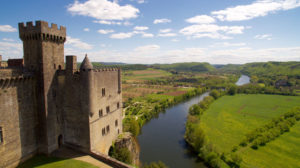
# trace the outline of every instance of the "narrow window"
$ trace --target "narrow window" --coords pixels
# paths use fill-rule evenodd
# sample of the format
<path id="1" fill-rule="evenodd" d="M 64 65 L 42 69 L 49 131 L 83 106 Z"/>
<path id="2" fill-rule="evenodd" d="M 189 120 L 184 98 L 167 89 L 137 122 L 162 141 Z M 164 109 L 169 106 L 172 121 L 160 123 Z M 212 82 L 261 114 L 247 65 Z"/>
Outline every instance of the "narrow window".
<path id="1" fill-rule="evenodd" d="M 110 131 L 110 127 L 108 126 L 110 125 L 106 126 L 106 132 L 109 133 Z"/>
<path id="2" fill-rule="evenodd" d="M 120 103 L 118 101 L 117 106 L 118 110 L 120 107 Z"/>
<path id="3" fill-rule="evenodd" d="M 108 105 L 106 108 L 106 112 L 109 113 L 110 111 L 110 107 Z"/>
<path id="4" fill-rule="evenodd" d="M 102 96 L 105 96 L 105 88 L 102 88 Z"/>
<path id="5" fill-rule="evenodd" d="M 120 134 L 120 130 L 118 128 L 118 134 Z"/>
<path id="6" fill-rule="evenodd" d="M 101 110 L 103 109 L 99 110 L 99 117 L 103 116 L 103 110 Z"/>
<path id="7" fill-rule="evenodd" d="M 105 134 L 105 128 L 102 128 L 102 136 L 106 135 Z"/>
<path id="8" fill-rule="evenodd" d="M 0 144 L 4 143 L 3 142 L 3 134 L 2 127 L 0 127 Z"/>
<path id="9" fill-rule="evenodd" d="M 117 128 L 118 124 L 118 120 L 115 120 L 115 125 Z"/>
<path id="10" fill-rule="evenodd" d="M 56 64 L 54 64 L 54 69 L 56 69 Z"/>

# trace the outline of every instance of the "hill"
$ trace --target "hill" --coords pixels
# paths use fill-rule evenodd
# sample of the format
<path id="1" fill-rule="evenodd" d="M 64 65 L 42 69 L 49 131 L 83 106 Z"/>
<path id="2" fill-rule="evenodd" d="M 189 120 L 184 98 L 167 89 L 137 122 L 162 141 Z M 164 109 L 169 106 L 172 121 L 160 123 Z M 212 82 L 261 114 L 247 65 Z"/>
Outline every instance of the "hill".
<path id="1" fill-rule="evenodd" d="M 168 71 L 185 72 L 209 72 L 215 70 L 215 67 L 214 67 L 208 63 L 190 62 L 192 63 L 183 63 L 165 64 L 156 64 L 152 65 L 153 68 L 166 70 Z"/>

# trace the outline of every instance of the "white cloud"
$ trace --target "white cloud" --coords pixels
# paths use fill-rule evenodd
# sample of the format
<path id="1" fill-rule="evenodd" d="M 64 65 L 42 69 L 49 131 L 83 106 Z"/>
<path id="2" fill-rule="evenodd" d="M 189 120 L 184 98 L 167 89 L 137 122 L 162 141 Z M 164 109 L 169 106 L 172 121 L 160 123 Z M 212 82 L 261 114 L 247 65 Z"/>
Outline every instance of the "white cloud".
<path id="1" fill-rule="evenodd" d="M 141 52 L 146 53 L 144 52 L 148 53 L 156 51 L 160 49 L 160 46 L 158 45 L 153 44 L 151 45 L 147 45 L 138 47 L 133 50 L 136 52 Z"/>
<path id="2" fill-rule="evenodd" d="M 70 12 L 74 15 L 78 15 L 87 16 L 101 20 L 122 20 L 134 18 L 138 17 L 139 9 L 136 8 L 130 5 L 127 5 L 121 6 L 117 3 L 106 0 L 88 0 L 82 3 L 76 0 L 74 3 L 69 5 L 67 9 Z"/>
<path id="3" fill-rule="evenodd" d="M 169 19 L 164 18 L 162 19 L 156 19 L 152 22 L 155 24 L 164 23 L 169 23 L 172 21 Z"/>
<path id="4" fill-rule="evenodd" d="M 272 40 L 272 35 L 270 34 L 261 34 L 263 35 L 258 35 L 254 36 L 255 39 L 266 40 Z"/>
<path id="5" fill-rule="evenodd" d="M 160 29 L 159 32 L 162 33 L 168 33 L 172 31 L 173 30 L 169 28 L 167 29 Z"/>
<path id="6" fill-rule="evenodd" d="M 154 35 L 150 33 L 143 33 L 142 36 L 144 38 L 150 38 L 154 37 Z"/>
<path id="7" fill-rule="evenodd" d="M 16 40 L 9 38 L 3 38 L 2 40 L 4 41 L 13 42 Z"/>
<path id="8" fill-rule="evenodd" d="M 212 45 L 209 46 L 211 47 L 237 47 L 246 46 L 246 43 L 234 43 L 224 42 L 222 43 L 216 43 Z"/>
<path id="9" fill-rule="evenodd" d="M 135 25 L 134 30 L 141 31 L 148 30 L 149 28 L 145 26 L 136 26 Z"/>
<path id="10" fill-rule="evenodd" d="M 88 32 L 91 30 L 88 28 L 84 28 L 83 31 Z"/>
<path id="11" fill-rule="evenodd" d="M 174 37 L 178 35 L 175 33 L 159 33 L 158 36 L 161 37 Z"/>
<path id="12" fill-rule="evenodd" d="M 107 34 L 112 33 L 115 31 L 111 29 L 100 29 L 99 28 L 98 33 L 103 34 Z"/>
<path id="13" fill-rule="evenodd" d="M 258 0 L 248 5 L 241 5 L 233 7 L 227 8 L 224 10 L 214 11 L 210 13 L 217 18 L 222 21 L 236 21 L 249 20 L 258 17 L 265 16 L 271 13 L 282 10 L 287 10 L 299 7 L 300 5 L 300 1 L 298 0 Z"/>
<path id="14" fill-rule="evenodd" d="M 141 4 L 146 2 L 144 1 L 146 0 L 137 0 L 137 3 Z"/>
<path id="15" fill-rule="evenodd" d="M 123 24 L 123 25 L 128 26 L 130 26 L 134 24 L 128 21 L 125 21 Z"/>
<path id="16" fill-rule="evenodd" d="M 198 15 L 193 17 L 185 20 L 187 21 L 185 22 L 196 24 L 207 24 L 214 23 L 215 21 L 215 19 L 213 17 L 205 15 Z"/>
<path id="17" fill-rule="evenodd" d="M 10 25 L 0 25 L 0 32 L 17 32 L 17 29 L 13 27 Z"/>
<path id="18" fill-rule="evenodd" d="M 216 39 L 228 39 L 232 38 L 222 34 L 220 33 L 231 34 L 242 34 L 245 27 L 243 26 L 220 26 L 213 24 L 202 24 L 200 25 L 194 25 L 188 26 L 180 30 L 179 32 L 182 34 L 193 37 L 194 38 L 201 38 L 206 37 Z"/>
<path id="19" fill-rule="evenodd" d="M 114 39 L 123 39 L 130 38 L 135 34 L 131 32 L 128 33 L 119 33 L 113 34 L 109 37 L 111 38 Z"/>
<path id="20" fill-rule="evenodd" d="M 4 61 L 5 60 L 9 58 L 18 58 L 22 57 L 23 53 L 22 55 L 22 50 L 23 48 L 22 43 L 18 43 L 10 42 L 7 41 L 3 42 L 0 41 L 0 52 L 3 57 Z"/>
<path id="21" fill-rule="evenodd" d="M 65 44 L 68 45 L 72 45 L 70 46 L 78 48 L 80 49 L 89 50 L 93 48 L 92 45 L 89 44 L 81 41 L 81 40 L 77 38 L 73 38 L 69 36 L 67 36 L 67 39 Z"/>
<path id="22" fill-rule="evenodd" d="M 122 25 L 122 22 L 110 21 L 104 20 L 100 20 L 98 21 L 94 21 L 92 22 L 102 24 L 109 25 Z"/>

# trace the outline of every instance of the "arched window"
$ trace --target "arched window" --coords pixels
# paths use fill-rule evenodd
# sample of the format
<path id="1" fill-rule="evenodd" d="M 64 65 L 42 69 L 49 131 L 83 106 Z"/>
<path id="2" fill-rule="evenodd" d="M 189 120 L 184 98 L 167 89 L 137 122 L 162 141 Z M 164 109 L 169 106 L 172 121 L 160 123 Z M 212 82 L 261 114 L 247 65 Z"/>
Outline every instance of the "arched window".
<path id="1" fill-rule="evenodd" d="M 117 128 L 118 124 L 118 120 L 115 120 L 115 125 Z"/>
<path id="2" fill-rule="evenodd" d="M 108 105 L 106 108 L 106 113 L 108 114 L 110 111 L 110 107 Z"/>
<path id="3" fill-rule="evenodd" d="M 117 107 L 119 110 L 120 106 L 120 103 L 118 101 L 117 103 Z"/>

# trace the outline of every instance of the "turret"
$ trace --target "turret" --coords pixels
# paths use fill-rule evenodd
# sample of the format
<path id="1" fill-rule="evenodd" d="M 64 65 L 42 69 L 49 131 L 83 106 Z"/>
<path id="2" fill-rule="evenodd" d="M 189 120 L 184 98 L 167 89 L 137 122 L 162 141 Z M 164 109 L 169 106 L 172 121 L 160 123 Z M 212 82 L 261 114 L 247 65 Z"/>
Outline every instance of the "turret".
<path id="1" fill-rule="evenodd" d="M 27 22 L 25 27 L 24 23 L 19 23 L 19 38 L 23 41 L 24 57 L 24 63 L 26 68 L 35 69 L 42 69 L 42 67 L 45 63 L 50 64 L 52 69 L 55 69 L 60 67 L 62 68 L 64 64 L 64 43 L 66 40 L 66 28 L 62 26 L 58 29 L 57 24 L 51 24 L 51 27 L 49 27 L 47 22 L 43 21 L 36 21 L 34 26 L 32 22 Z M 43 65 L 40 63 L 44 63 Z"/>
<path id="2" fill-rule="evenodd" d="M 82 101 L 81 99 L 82 107 L 84 110 L 89 116 L 93 116 L 96 111 L 94 109 L 94 103 L 95 99 L 94 97 L 95 93 L 93 92 L 94 86 L 94 75 L 93 66 L 89 60 L 88 56 L 86 54 L 85 57 L 82 63 L 81 62 L 80 71 L 81 89 L 81 95 Z"/>
<path id="3" fill-rule="evenodd" d="M 84 59 L 80 67 L 80 71 L 86 71 L 94 69 L 93 68 L 93 66 L 89 60 L 90 59 L 86 56 L 88 55 L 86 54 Z"/>

